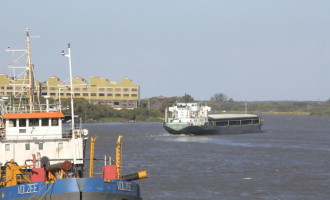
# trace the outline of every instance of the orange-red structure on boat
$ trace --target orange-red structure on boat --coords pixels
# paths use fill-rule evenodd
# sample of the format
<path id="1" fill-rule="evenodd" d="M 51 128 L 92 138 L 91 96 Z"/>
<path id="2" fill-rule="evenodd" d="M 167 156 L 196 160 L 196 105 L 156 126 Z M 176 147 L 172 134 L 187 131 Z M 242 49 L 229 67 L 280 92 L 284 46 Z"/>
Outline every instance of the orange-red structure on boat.
<path id="1" fill-rule="evenodd" d="M 62 112 L 37 112 L 33 113 L 7 113 L 3 115 L 3 118 L 6 119 L 21 119 L 26 118 L 24 119 L 31 118 L 63 118 L 64 116 Z"/>
<path id="2" fill-rule="evenodd" d="M 107 165 L 103 166 L 102 176 L 104 178 L 102 179 L 109 180 L 117 179 L 117 170 L 116 165 Z"/>

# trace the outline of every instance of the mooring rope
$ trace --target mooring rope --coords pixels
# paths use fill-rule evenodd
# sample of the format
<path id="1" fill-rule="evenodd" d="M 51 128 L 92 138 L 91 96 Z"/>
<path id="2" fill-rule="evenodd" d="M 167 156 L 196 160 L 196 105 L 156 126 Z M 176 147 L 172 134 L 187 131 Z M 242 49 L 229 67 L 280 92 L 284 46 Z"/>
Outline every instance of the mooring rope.
<path id="1" fill-rule="evenodd" d="M 34 195 L 29 198 L 29 200 L 32 200 L 34 197 L 35 196 L 46 186 L 48 185 L 46 184 L 40 188 L 39 191 L 37 191 Z"/>
<path id="2" fill-rule="evenodd" d="M 54 183 L 53 181 L 50 186 L 46 191 L 41 197 L 39 200 L 41 200 L 47 193 L 52 187 Z"/>
<path id="3" fill-rule="evenodd" d="M 29 200 L 35 199 L 34 198 L 42 189 L 48 185 L 49 184 L 46 184 L 40 188 L 39 191 L 37 191 L 34 195 L 29 198 Z M 52 187 L 53 183 L 51 183 L 50 187 L 49 187 L 39 200 L 43 198 L 45 195 L 46 193 L 47 195 L 47 193 L 51 187 Z"/>

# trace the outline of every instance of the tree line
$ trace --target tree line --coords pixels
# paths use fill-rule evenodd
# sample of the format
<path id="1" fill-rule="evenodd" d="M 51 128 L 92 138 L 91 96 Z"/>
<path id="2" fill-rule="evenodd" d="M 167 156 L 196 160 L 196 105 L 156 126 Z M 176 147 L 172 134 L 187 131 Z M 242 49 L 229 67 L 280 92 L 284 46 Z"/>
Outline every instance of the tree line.
<path id="1" fill-rule="evenodd" d="M 293 114 L 316 115 L 330 115 L 330 100 L 324 102 L 300 101 L 274 101 L 252 102 L 246 102 L 236 101 L 222 93 L 215 93 L 209 100 L 197 101 L 190 95 L 186 94 L 182 96 L 168 97 L 154 97 L 140 100 L 138 108 L 134 109 L 125 109 L 117 110 L 107 105 L 101 104 L 92 104 L 82 98 L 76 98 L 74 106 L 75 114 L 80 116 L 83 122 L 107 122 L 130 121 L 163 121 L 165 108 L 171 106 L 176 102 L 199 102 L 204 105 L 209 105 L 212 109 L 211 113 L 245 113 L 245 112 L 257 114 Z M 62 107 L 70 107 L 70 99 L 62 99 Z M 62 111 L 67 115 L 70 115 L 70 109 Z"/>

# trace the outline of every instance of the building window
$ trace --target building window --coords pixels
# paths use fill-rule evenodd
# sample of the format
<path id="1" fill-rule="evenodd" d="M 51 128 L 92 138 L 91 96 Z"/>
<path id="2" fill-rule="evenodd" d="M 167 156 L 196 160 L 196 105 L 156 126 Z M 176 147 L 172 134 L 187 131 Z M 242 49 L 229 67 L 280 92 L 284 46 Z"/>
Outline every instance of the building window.
<path id="1" fill-rule="evenodd" d="M 43 118 L 42 121 L 42 126 L 49 126 L 49 119 L 47 118 Z"/>
<path id="2" fill-rule="evenodd" d="M 29 125 L 30 127 L 35 126 L 39 126 L 39 119 L 29 119 Z"/>
<path id="3" fill-rule="evenodd" d="M 113 94 L 112 93 L 108 93 L 107 96 L 113 96 Z"/>
<path id="4" fill-rule="evenodd" d="M 121 91 L 121 88 L 116 88 L 115 91 Z"/>
<path id="5" fill-rule="evenodd" d="M 17 127 L 16 123 L 16 119 L 9 119 L 9 127 Z"/>
<path id="6" fill-rule="evenodd" d="M 74 88 L 75 91 L 80 91 L 82 89 L 80 88 Z"/>
<path id="7" fill-rule="evenodd" d="M 91 96 L 96 96 L 96 93 L 91 93 Z"/>
<path id="8" fill-rule="evenodd" d="M 83 96 L 88 96 L 88 93 L 83 93 Z"/>
<path id="9" fill-rule="evenodd" d="M 59 120 L 56 118 L 52 119 L 51 120 L 51 125 L 54 126 L 58 126 L 59 124 Z"/>
<path id="10" fill-rule="evenodd" d="M 131 91 L 136 92 L 137 90 L 137 88 L 132 88 Z"/>
<path id="11" fill-rule="evenodd" d="M 137 94 L 133 94 L 130 96 L 134 97 L 137 97 Z"/>
<path id="12" fill-rule="evenodd" d="M 53 87 L 50 87 L 50 90 L 55 90 L 57 88 Z"/>
<path id="13" fill-rule="evenodd" d="M 103 93 L 99 93 L 99 96 L 105 96 L 105 94 Z"/>
<path id="14" fill-rule="evenodd" d="M 12 94 L 13 96 L 13 92 L 7 92 L 7 95 L 11 96 Z"/>
<path id="15" fill-rule="evenodd" d="M 25 150 L 30 150 L 30 143 L 26 143 L 25 146 Z"/>
<path id="16" fill-rule="evenodd" d="M 80 96 L 80 93 L 75 93 L 75 96 Z"/>
<path id="17" fill-rule="evenodd" d="M 39 150 L 43 150 L 43 143 L 38 143 L 38 148 Z"/>
<path id="18" fill-rule="evenodd" d="M 99 88 L 99 91 L 105 91 L 105 88 Z"/>
<path id="19" fill-rule="evenodd" d="M 129 97 L 129 94 L 125 94 L 122 96 L 126 97 Z"/>
<path id="20" fill-rule="evenodd" d="M 113 91 L 113 88 L 107 88 L 107 91 Z"/>
<path id="21" fill-rule="evenodd" d="M 55 96 L 57 94 L 53 93 L 50 93 L 50 96 Z"/>
<path id="22" fill-rule="evenodd" d="M 48 93 L 46 92 L 47 93 L 42 93 L 42 96 L 47 96 Z"/>
<path id="23" fill-rule="evenodd" d="M 5 151 L 10 151 L 10 144 L 5 144 Z"/>
<path id="24" fill-rule="evenodd" d="M 11 86 L 7 86 L 7 90 L 12 90 L 14 88 Z"/>
<path id="25" fill-rule="evenodd" d="M 26 127 L 26 119 L 19 119 L 19 127 Z"/>
<path id="26" fill-rule="evenodd" d="M 115 94 L 116 97 L 121 97 L 121 94 Z"/>
<path id="27" fill-rule="evenodd" d="M 124 89 L 122 90 L 126 92 L 130 90 L 128 88 L 124 88 Z"/>
<path id="28" fill-rule="evenodd" d="M 26 129 L 19 129 L 19 133 L 26 133 Z"/>
<path id="29" fill-rule="evenodd" d="M 81 90 L 86 91 L 87 91 L 87 88 L 84 88 Z"/>

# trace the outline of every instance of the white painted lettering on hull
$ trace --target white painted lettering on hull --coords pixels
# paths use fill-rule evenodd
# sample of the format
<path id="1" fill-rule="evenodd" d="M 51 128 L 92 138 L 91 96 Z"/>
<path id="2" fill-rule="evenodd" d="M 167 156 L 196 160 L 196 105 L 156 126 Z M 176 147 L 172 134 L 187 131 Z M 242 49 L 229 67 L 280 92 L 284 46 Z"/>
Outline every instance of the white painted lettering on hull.
<path id="1" fill-rule="evenodd" d="M 18 185 L 18 194 L 24 194 L 31 193 L 35 193 L 39 190 L 37 190 L 37 185 L 39 184 L 35 183 L 34 184 L 30 184 Z"/>
<path id="2" fill-rule="evenodd" d="M 128 191 L 132 191 L 132 184 L 129 182 L 118 181 L 117 184 L 118 191 L 119 190 Z"/>

